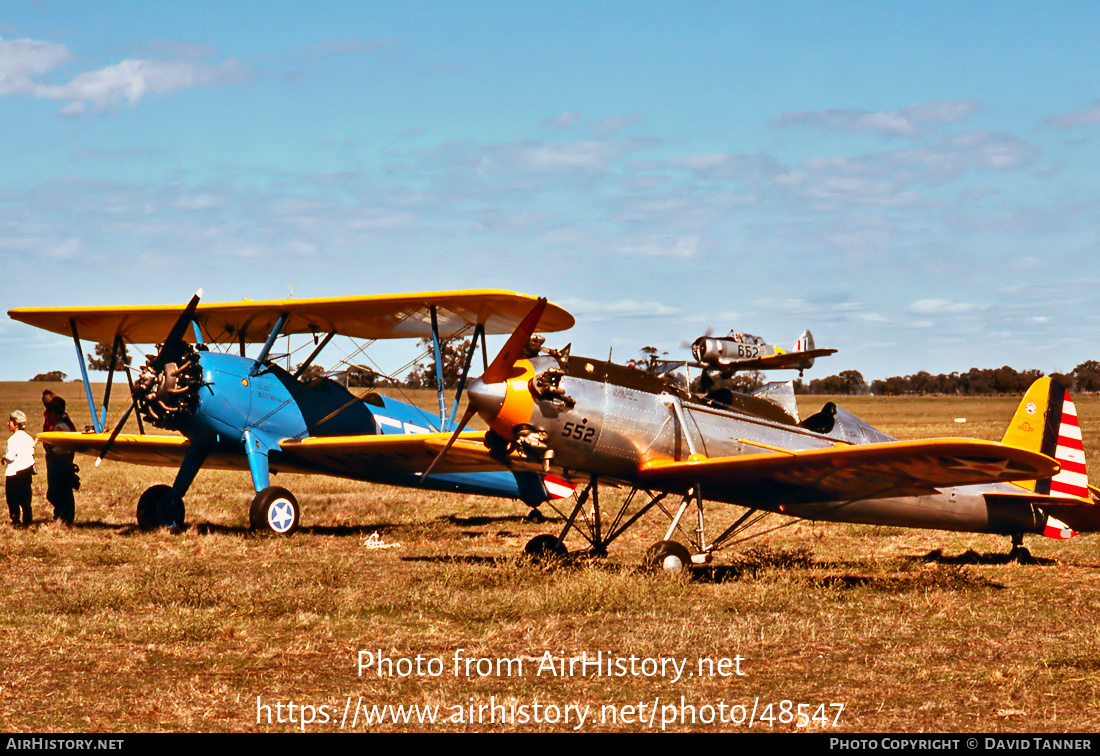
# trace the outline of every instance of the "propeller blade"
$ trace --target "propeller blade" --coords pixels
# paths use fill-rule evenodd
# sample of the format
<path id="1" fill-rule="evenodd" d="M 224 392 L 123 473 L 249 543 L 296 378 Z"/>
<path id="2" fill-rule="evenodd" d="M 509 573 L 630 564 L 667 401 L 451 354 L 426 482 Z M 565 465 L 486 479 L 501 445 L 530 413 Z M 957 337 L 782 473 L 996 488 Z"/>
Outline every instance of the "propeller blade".
<path id="1" fill-rule="evenodd" d="M 507 379 L 515 362 L 521 357 L 547 306 L 547 298 L 539 298 L 534 306 L 517 327 L 480 379 L 481 383 L 500 383 Z M 444 447 L 421 476 L 422 484 L 453 445 L 471 418 L 477 413 L 477 409 L 470 404 L 454 432 Z"/>
<path id="2" fill-rule="evenodd" d="M 168 356 L 172 355 L 176 344 L 183 341 L 183 337 L 193 318 L 198 304 L 202 295 L 201 287 L 191 299 L 180 315 L 167 336 L 152 365 L 158 372 L 168 360 Z"/>
<path id="3" fill-rule="evenodd" d="M 423 483 L 453 445 L 456 440 L 472 417 L 476 414 L 476 409 L 471 405 L 466 410 L 454 432 L 444 447 L 421 476 L 420 482 Z"/>
<path id="4" fill-rule="evenodd" d="M 522 355 L 525 348 L 536 328 L 547 305 L 547 298 L 539 298 L 535 306 L 519 325 L 486 370 L 481 379 L 484 383 L 498 383 L 507 379 L 513 365 Z"/>

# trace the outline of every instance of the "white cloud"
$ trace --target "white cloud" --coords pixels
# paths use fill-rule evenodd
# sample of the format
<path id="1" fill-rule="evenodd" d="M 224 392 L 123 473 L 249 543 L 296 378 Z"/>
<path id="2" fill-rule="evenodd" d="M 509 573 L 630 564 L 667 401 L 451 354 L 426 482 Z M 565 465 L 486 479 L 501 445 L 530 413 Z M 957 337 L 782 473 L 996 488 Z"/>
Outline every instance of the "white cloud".
<path id="1" fill-rule="evenodd" d="M 580 113 L 576 112 L 566 112 L 556 117 L 543 122 L 547 125 L 562 130 L 570 128 L 575 121 L 580 117 Z"/>
<path id="2" fill-rule="evenodd" d="M 127 60 L 112 66 L 78 75 L 67 84 L 58 86 L 39 85 L 32 94 L 37 97 L 72 101 L 62 109 L 65 115 L 81 114 L 89 103 L 101 110 L 122 105 L 132 106 L 147 94 L 165 94 L 184 89 L 240 81 L 245 74 L 235 60 L 216 65 L 184 60 L 157 61 L 149 60 Z"/>
<path id="3" fill-rule="evenodd" d="M 128 60 L 96 70 L 80 73 L 65 84 L 42 83 L 38 78 L 72 59 L 72 54 L 63 46 L 30 39 L 7 41 L 0 39 L 0 95 L 20 94 L 45 99 L 68 101 L 60 110 L 63 115 L 81 115 L 91 106 L 99 110 L 122 106 L 132 106 L 148 94 L 165 94 L 184 89 L 241 81 L 246 75 L 239 62 L 231 60 L 216 65 L 191 59 L 151 60 Z"/>
<path id="4" fill-rule="evenodd" d="M 900 136 L 911 137 L 917 135 L 926 124 L 945 124 L 964 120 L 981 108 L 981 104 L 972 100 L 930 102 L 906 107 L 898 111 L 873 111 L 845 109 L 830 109 L 818 111 L 806 110 L 785 114 L 775 121 L 774 125 L 783 127 L 799 125 L 830 130 L 853 132 L 870 132 L 888 136 Z"/>
<path id="5" fill-rule="evenodd" d="M 616 248 L 621 253 L 658 257 L 690 258 L 697 255 L 701 247 L 702 242 L 700 237 L 696 235 L 687 235 L 678 237 L 667 237 L 653 236 L 640 240 L 623 242 Z"/>
<path id="6" fill-rule="evenodd" d="M 1044 122 L 1048 127 L 1062 129 L 1100 125 L 1100 101 L 1085 108 L 1058 116 L 1048 118 Z"/>
<path id="7" fill-rule="evenodd" d="M 206 210 L 219 210 L 224 208 L 225 204 L 222 198 L 212 193 L 204 192 L 203 193 L 182 195 L 176 202 L 174 206 L 179 209 L 199 211 Z"/>
<path id="8" fill-rule="evenodd" d="M 606 137 L 616 133 L 629 126 L 642 120 L 640 116 L 634 115 L 627 116 L 611 117 L 595 122 L 592 126 L 593 132 L 600 138 Z"/>
<path id="9" fill-rule="evenodd" d="M 919 315 L 953 315 L 966 314 L 986 309 L 982 305 L 960 302 L 946 299 L 927 298 L 914 301 L 908 308 L 909 313 Z"/>
<path id="10" fill-rule="evenodd" d="M 671 307 L 655 301 L 624 300 L 608 301 L 574 300 L 563 300 L 559 302 L 562 306 L 575 313 L 594 320 L 604 320 L 610 318 L 639 318 L 677 316 L 681 313 L 680 308 Z"/>

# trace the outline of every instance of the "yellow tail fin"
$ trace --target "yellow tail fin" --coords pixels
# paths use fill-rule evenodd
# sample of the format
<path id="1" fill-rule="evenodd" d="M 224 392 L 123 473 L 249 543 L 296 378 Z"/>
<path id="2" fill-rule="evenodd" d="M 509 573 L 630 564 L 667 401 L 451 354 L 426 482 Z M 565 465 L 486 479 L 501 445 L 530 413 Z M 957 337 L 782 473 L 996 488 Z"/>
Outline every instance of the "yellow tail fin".
<path id="1" fill-rule="evenodd" d="M 1058 382 L 1047 376 L 1035 381 L 1024 395 L 1002 440 L 1004 444 L 1045 454 L 1056 459 L 1062 469 L 1054 478 L 1034 481 L 1021 481 L 1016 484 L 1036 493 L 1086 498 L 1090 496 L 1081 433 L 1074 404 L 1067 390 Z"/>

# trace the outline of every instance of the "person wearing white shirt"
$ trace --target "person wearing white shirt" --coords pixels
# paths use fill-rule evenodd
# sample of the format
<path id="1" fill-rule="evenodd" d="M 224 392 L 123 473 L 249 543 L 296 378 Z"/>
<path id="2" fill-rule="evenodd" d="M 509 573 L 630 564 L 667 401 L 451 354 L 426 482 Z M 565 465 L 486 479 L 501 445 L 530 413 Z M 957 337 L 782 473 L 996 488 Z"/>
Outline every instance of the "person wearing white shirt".
<path id="1" fill-rule="evenodd" d="M 35 441 L 25 430 L 27 419 L 25 413 L 16 409 L 9 416 L 8 427 L 12 434 L 8 441 L 3 461 L 6 465 L 5 493 L 12 522 L 15 527 L 25 527 L 31 525 L 32 477 L 34 470 L 34 457 Z"/>

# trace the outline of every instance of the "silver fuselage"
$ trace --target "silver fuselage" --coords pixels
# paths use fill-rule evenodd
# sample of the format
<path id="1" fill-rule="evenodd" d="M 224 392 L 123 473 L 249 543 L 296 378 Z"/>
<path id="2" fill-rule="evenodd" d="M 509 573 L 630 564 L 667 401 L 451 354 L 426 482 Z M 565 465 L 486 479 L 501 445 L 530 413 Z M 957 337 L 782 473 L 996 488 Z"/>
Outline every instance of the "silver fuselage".
<path id="1" fill-rule="evenodd" d="M 563 365 L 554 357 L 544 356 L 517 363 L 525 372 L 508 382 L 506 390 L 522 393 L 533 377 L 547 370 L 560 371 L 557 394 L 541 398 L 534 390 L 524 404 L 503 404 L 509 409 L 489 425 L 509 441 L 514 428 L 525 425 L 539 432 L 545 445 L 553 451 L 552 464 L 568 474 L 575 472 L 634 483 L 647 462 L 686 459 L 695 454 L 712 458 L 823 448 L 841 444 L 881 443 L 894 440 L 840 409 L 827 432 L 815 432 L 799 425 L 785 411 L 766 400 L 737 395 L 735 407 L 711 406 L 670 382 L 619 365 L 574 356 Z M 1022 489 L 1005 483 L 944 488 L 928 495 L 777 505 L 730 486 L 714 486 L 702 492 L 703 498 L 789 514 L 806 519 L 960 531 L 1005 533 L 1041 531 L 1042 515 L 1026 504 L 1015 506 L 1001 502 L 992 509 L 985 496 L 991 493 L 1019 493 Z M 488 389 L 475 383 L 471 388 L 471 398 Z"/>

